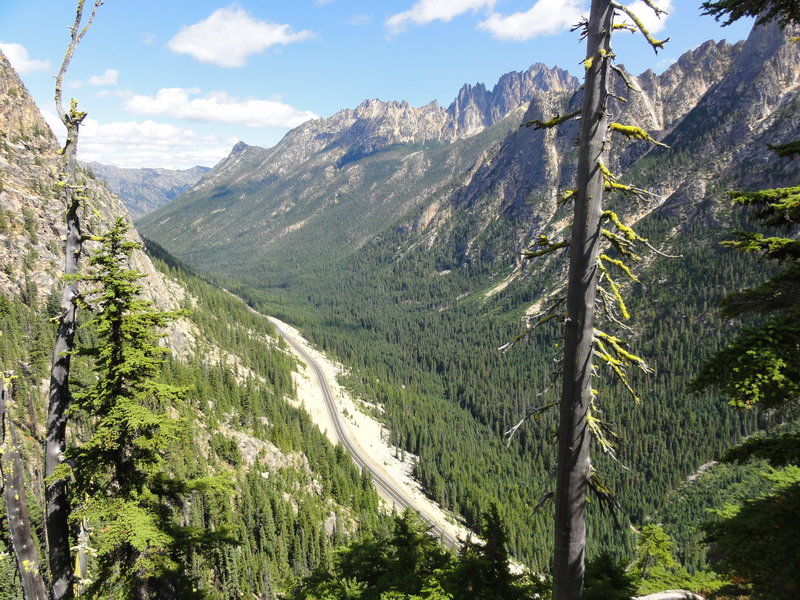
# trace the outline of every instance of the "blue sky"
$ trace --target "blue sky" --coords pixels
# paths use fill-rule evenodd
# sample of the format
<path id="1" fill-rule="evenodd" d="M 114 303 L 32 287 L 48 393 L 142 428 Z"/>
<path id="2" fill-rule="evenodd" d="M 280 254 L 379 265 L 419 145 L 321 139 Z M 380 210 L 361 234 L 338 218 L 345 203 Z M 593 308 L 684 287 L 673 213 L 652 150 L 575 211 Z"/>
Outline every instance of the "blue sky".
<path id="1" fill-rule="evenodd" d="M 418 107 L 434 100 L 447 107 L 464 83 L 484 82 L 489 88 L 506 72 L 525 69 L 536 61 L 567 69 L 580 77 L 584 47 L 568 29 L 588 7 L 588 0 L 259 0 L 170 0 L 106 0 L 75 56 L 69 70 L 65 94 L 77 98 L 82 109 L 90 112 L 79 143 L 80 158 L 128 167 L 187 168 L 196 164 L 211 166 L 226 156 L 236 141 L 268 147 L 275 144 L 291 128 L 309 118 L 326 117 L 368 99 L 405 100 Z M 55 128 L 52 76 L 56 73 L 68 41 L 68 27 L 74 18 L 75 0 L 0 0 L 0 45 Z M 752 22 L 744 21 L 723 29 L 711 18 L 700 16 L 699 1 L 656 0 L 670 15 L 652 26 L 657 38 L 671 37 L 670 43 L 657 57 L 639 36 L 619 34 L 615 44 L 618 61 L 637 74 L 649 68 L 661 72 L 683 53 L 708 39 L 740 40 L 746 37 Z"/>

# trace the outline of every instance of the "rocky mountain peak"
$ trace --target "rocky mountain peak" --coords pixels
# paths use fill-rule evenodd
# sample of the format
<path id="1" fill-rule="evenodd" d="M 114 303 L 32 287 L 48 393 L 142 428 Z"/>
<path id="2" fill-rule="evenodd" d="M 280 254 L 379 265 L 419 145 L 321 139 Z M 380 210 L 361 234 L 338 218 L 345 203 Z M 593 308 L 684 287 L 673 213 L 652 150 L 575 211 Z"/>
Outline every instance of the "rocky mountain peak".
<path id="1" fill-rule="evenodd" d="M 541 63 L 536 63 L 523 72 L 510 72 L 501 77 L 490 92 L 483 83 L 464 85 L 447 111 L 454 121 L 456 130 L 460 136 L 471 135 L 497 122 L 515 108 L 530 103 L 536 94 L 554 91 L 575 91 L 580 85 L 579 81 L 565 70 L 555 67 L 551 69 Z"/>
<path id="2" fill-rule="evenodd" d="M 698 154 L 708 154 L 721 163 L 738 164 L 741 168 L 725 170 L 737 187 L 755 185 L 762 179 L 764 170 L 769 168 L 775 186 L 796 184 L 797 166 L 791 161 L 777 161 L 767 145 L 784 143 L 797 138 L 799 122 L 796 116 L 800 107 L 800 71 L 797 67 L 800 62 L 800 46 L 789 40 L 800 33 L 800 27 L 781 29 L 775 21 L 753 28 L 745 42 L 736 46 L 741 49 L 735 56 L 726 75 L 713 85 L 698 103 L 694 111 L 668 139 L 668 143 L 685 145 Z M 709 122 L 714 118 L 715 134 L 712 138 L 708 134 Z"/>
<path id="3" fill-rule="evenodd" d="M 252 147 L 244 142 L 239 140 L 233 147 L 230 154 L 232 156 L 239 154 L 247 150 Z"/>

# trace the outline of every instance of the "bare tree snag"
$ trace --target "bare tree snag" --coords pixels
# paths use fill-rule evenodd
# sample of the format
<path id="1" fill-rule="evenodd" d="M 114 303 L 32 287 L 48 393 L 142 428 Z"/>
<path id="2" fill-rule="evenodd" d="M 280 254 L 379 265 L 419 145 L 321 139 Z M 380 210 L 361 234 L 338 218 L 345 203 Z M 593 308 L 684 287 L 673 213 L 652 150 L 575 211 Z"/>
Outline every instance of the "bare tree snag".
<path id="1" fill-rule="evenodd" d="M 70 558 L 69 517 L 69 501 L 66 480 L 54 477 L 66 446 L 67 410 L 70 404 L 69 383 L 71 353 L 74 345 L 78 291 L 76 280 L 65 280 L 61 298 L 59 319 L 51 371 L 45 451 L 46 499 L 46 527 L 53 600 L 68 600 L 74 597 L 72 567 Z M 80 125 L 87 114 L 77 109 L 77 103 L 73 98 L 68 111 L 63 104 L 63 80 L 77 45 L 91 26 L 98 7 L 102 5 L 102 0 L 95 0 L 89 19 L 83 24 L 84 0 L 78 0 L 75 19 L 70 29 L 70 41 L 56 79 L 55 100 L 59 116 L 67 131 L 66 142 L 62 150 L 63 170 L 60 183 L 66 208 L 66 237 L 64 274 L 77 275 L 83 240 L 79 212 L 81 201 L 85 199 L 85 190 L 77 183 L 77 145 Z"/>
<path id="2" fill-rule="evenodd" d="M 592 398 L 593 349 L 595 312 L 598 276 L 598 260 L 601 244 L 602 197 L 605 183 L 601 166 L 605 161 L 605 138 L 608 130 L 607 101 L 610 87 L 611 35 L 613 27 L 614 6 L 610 0 L 593 0 L 586 30 L 587 45 L 585 82 L 581 118 L 577 180 L 569 262 L 563 377 L 558 436 L 558 460 L 555 502 L 554 537 L 554 600 L 580 600 L 583 590 L 585 541 L 586 535 L 585 506 L 590 476 L 590 435 L 588 419 Z"/>
<path id="3" fill-rule="evenodd" d="M 33 538 L 25 492 L 23 470 L 18 441 L 11 417 L 9 407 L 11 400 L 11 373 L 0 375 L 0 453 L 0 469 L 2 473 L 2 491 L 5 502 L 12 550 L 16 558 L 24 600 L 47 600 L 47 593 L 40 570 L 37 548 Z"/>

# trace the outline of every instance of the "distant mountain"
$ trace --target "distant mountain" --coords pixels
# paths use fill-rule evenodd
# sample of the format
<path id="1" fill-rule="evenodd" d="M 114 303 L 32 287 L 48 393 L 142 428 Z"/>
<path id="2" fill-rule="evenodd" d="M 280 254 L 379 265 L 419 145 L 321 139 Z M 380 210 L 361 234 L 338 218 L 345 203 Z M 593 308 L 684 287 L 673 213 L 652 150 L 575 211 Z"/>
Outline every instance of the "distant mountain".
<path id="1" fill-rule="evenodd" d="M 174 170 L 159 168 L 124 168 L 92 162 L 82 164 L 100 179 L 106 182 L 110 190 L 120 197 L 134 220 L 139 218 L 165 204 L 173 198 L 197 183 L 204 175 L 210 171 L 210 167 L 198 166 L 183 170 Z"/>
<path id="2" fill-rule="evenodd" d="M 453 244 L 453 227 L 464 228 L 454 250 L 461 260 L 482 245 L 481 234 L 500 215 L 513 214 L 514 241 L 503 248 L 494 237 L 486 241 L 487 256 L 514 254 L 551 218 L 552 208 L 541 202 L 558 196 L 571 185 L 574 168 L 571 158 L 578 125 L 574 120 L 554 132 L 519 127 L 520 123 L 566 113 L 580 103 L 579 82 L 565 71 L 536 64 L 526 71 L 503 75 L 490 93 L 483 84 L 465 85 L 446 110 L 433 103 L 416 109 L 403 102 L 369 100 L 326 119 L 310 121 L 289 132 L 275 147 L 267 149 L 239 144 L 197 186 L 141 221 L 142 230 L 199 267 L 214 269 L 217 253 L 225 254 L 226 264 L 243 272 L 264 258 L 292 255 L 301 247 L 306 265 L 347 253 L 384 231 L 388 224 L 413 232 L 405 240 L 410 245 L 434 237 L 442 244 Z M 715 118 L 703 117 L 702 128 L 695 123 L 698 114 L 723 93 L 720 83 L 727 78 L 742 87 L 738 64 L 765 61 L 786 65 L 795 49 L 780 43 L 782 36 L 756 30 L 748 44 L 748 54 L 743 54 L 743 43 L 708 42 L 687 53 L 661 75 L 648 71 L 631 79 L 641 91 L 634 94 L 618 79 L 614 93 L 628 101 L 614 104 L 615 119 L 645 127 L 656 139 L 686 135 L 684 129 L 714 139 L 717 146 L 732 145 L 742 148 L 764 147 L 759 132 L 775 119 L 785 129 L 791 121 L 778 110 L 782 95 L 790 94 L 786 76 L 769 70 L 748 75 L 759 79 L 738 98 L 743 105 L 762 89 L 773 97 L 769 102 L 753 100 L 768 111 L 750 118 L 750 130 L 734 138 L 714 131 Z M 655 159 L 660 152 L 643 143 L 629 143 L 615 139 L 614 166 L 620 172 Z M 694 168 L 650 177 L 664 203 L 679 189 L 699 182 Z M 726 172 L 735 172 L 739 154 L 729 156 Z M 763 36 L 771 39 L 774 46 L 760 50 Z M 715 170 L 723 157 L 712 151 Z M 695 167 L 708 172 L 699 156 Z M 206 241 L 201 249 L 195 242 L 198 235 Z M 672 155 L 683 149 L 683 142 L 676 144 Z M 738 115 L 736 108 L 727 107 L 728 114 Z"/>
<path id="3" fill-rule="evenodd" d="M 498 123 L 511 113 L 547 92 L 560 93 L 573 91 L 579 87 L 579 81 L 561 68 L 550 69 L 538 63 L 526 71 L 503 76 L 490 93 L 483 84 L 464 86 L 447 110 L 433 102 L 421 107 L 412 107 L 406 102 L 385 102 L 378 100 L 366 100 L 354 109 L 345 109 L 328 118 L 309 121 L 292 130 L 274 148 L 266 149 L 240 143 L 236 145 L 228 158 L 217 165 L 205 180 L 195 188 L 197 192 L 214 189 L 217 185 L 228 187 L 247 181 L 247 186 L 264 186 L 283 177 L 300 166 L 329 165 L 339 168 L 396 145 L 407 145 L 451 143 L 466 138 Z"/>

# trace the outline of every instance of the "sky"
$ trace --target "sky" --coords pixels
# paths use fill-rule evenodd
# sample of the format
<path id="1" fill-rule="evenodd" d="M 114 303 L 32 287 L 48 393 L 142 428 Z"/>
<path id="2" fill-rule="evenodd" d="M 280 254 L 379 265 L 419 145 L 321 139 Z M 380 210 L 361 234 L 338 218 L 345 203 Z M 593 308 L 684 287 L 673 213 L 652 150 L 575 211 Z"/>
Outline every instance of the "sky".
<path id="1" fill-rule="evenodd" d="M 65 98 L 74 97 L 88 114 L 80 133 L 79 159 L 126 167 L 190 168 L 195 165 L 214 166 L 238 141 L 265 147 L 273 146 L 292 128 L 309 119 L 327 117 L 367 100 L 402 101 L 421 107 L 434 99 L 446 108 L 464 84 L 484 83 L 490 89 L 505 72 L 524 70 L 536 62 L 561 67 L 581 77 L 585 46 L 570 29 L 588 10 L 588 0 L 169 0 L 105 0 L 74 56 L 65 79 Z M 0 0 L 0 48 L 12 62 L 56 134 L 63 136 L 53 98 L 53 83 L 69 39 L 69 27 L 75 19 L 75 0 Z M 670 41 L 657 56 L 639 35 L 616 33 L 614 46 L 618 62 L 637 75 L 649 68 L 661 73 L 683 53 L 708 39 L 736 41 L 746 37 L 753 22 L 744 19 L 725 29 L 710 17 L 700 15 L 700 0 L 654 0 L 669 13 L 657 21 L 640 0 L 631 4 L 659 39 L 670 37 Z M 86 0 L 87 16 L 93 0 Z"/>

